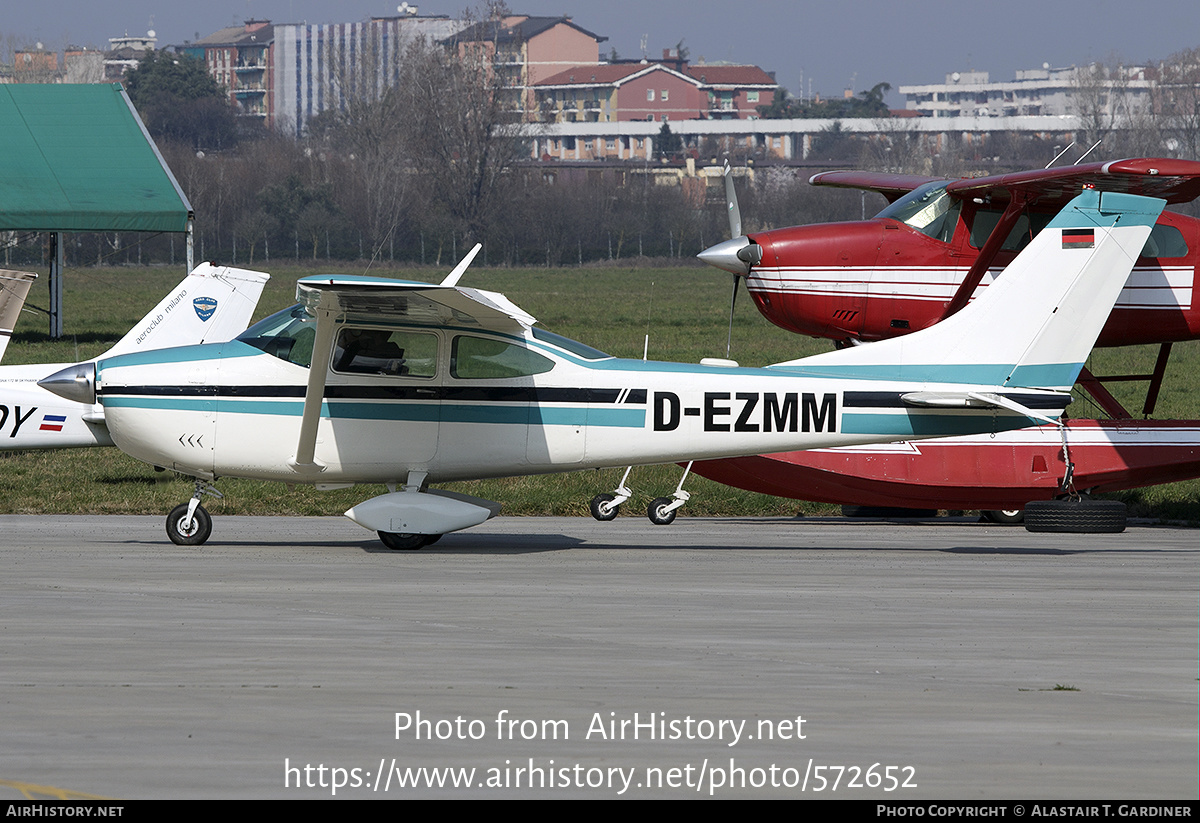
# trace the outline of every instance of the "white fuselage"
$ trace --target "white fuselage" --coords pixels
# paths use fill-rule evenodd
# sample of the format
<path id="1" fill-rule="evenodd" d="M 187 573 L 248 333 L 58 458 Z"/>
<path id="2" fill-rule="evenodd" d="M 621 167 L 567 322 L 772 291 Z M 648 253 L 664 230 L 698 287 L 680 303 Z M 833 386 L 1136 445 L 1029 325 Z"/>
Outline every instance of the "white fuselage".
<path id="1" fill-rule="evenodd" d="M 648 464 L 1003 430 L 1031 425 L 1029 417 L 993 408 L 930 409 L 905 406 L 900 393 L 927 390 L 963 391 L 981 386 L 807 376 L 801 370 L 728 368 L 583 357 L 533 338 L 449 328 L 416 328 L 437 338 L 437 352 L 421 369 L 427 376 L 343 373 L 330 366 L 314 454 L 320 473 L 292 469 L 280 456 L 295 455 L 308 370 L 238 341 L 101 362 L 97 384 L 110 431 L 118 446 L 138 459 L 200 477 L 238 476 L 289 482 L 398 482 L 410 472 L 426 472 L 430 481 L 544 473 L 629 464 Z M 523 377 L 464 377 L 452 354 L 463 336 L 534 353 L 546 370 Z M 1061 410 L 1063 394 L 1023 391 L 1022 403 L 1042 399 Z"/>

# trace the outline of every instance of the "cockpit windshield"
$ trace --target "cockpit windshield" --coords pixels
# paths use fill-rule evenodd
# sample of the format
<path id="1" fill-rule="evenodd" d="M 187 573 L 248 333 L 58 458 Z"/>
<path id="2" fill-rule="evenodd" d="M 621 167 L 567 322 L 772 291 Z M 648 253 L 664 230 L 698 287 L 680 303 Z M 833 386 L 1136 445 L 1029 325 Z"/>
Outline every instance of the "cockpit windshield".
<path id="1" fill-rule="evenodd" d="M 316 334 L 316 318 L 307 312 L 300 303 L 266 318 L 251 326 L 235 339 L 281 359 L 307 368 L 311 365 L 313 346 Z"/>
<path id="2" fill-rule="evenodd" d="M 902 222 L 925 235 L 942 242 L 949 242 L 953 236 L 961 207 L 961 201 L 949 195 L 946 190 L 949 181 L 934 181 L 919 187 L 890 205 L 876 215 L 877 218 L 890 218 Z"/>

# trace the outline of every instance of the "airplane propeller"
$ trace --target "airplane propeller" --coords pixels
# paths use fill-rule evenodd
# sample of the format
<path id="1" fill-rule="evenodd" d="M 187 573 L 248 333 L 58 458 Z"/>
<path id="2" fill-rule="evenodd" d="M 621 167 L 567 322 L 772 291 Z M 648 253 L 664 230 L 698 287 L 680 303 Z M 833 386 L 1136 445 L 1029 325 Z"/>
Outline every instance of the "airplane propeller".
<path id="1" fill-rule="evenodd" d="M 747 276 L 762 259 L 762 248 L 742 233 L 742 222 L 733 181 L 731 168 L 726 161 L 724 172 L 726 195 L 726 204 L 729 217 L 731 239 L 719 243 L 699 253 L 698 258 L 715 267 L 729 272 L 737 276 Z"/>
<path id="2" fill-rule="evenodd" d="M 742 234 L 742 222 L 730 165 L 726 160 L 723 173 L 726 193 L 726 204 L 729 220 L 731 239 L 708 248 L 698 254 L 698 258 L 715 267 L 730 272 L 733 276 L 729 328 L 727 343 L 727 359 L 730 355 L 733 318 L 739 286 L 739 277 L 744 277 L 749 275 L 753 267 L 761 261 L 762 251 L 761 247 Z"/>

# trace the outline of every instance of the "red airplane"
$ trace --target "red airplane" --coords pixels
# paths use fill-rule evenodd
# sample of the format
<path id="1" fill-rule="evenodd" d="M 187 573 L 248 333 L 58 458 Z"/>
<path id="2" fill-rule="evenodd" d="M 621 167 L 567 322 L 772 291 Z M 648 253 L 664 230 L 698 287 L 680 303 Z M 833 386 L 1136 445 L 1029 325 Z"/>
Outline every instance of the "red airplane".
<path id="1" fill-rule="evenodd" d="M 734 238 L 699 254 L 705 262 L 744 278 L 759 312 L 781 328 L 850 345 L 902 335 L 931 325 L 958 311 L 995 277 L 1066 202 L 1083 187 L 1161 197 L 1171 203 L 1187 202 L 1200 195 L 1200 162 L 1140 158 L 957 180 L 855 171 L 835 171 L 814 175 L 811 184 L 879 191 L 890 204 L 871 220 L 790 227 L 743 235 L 729 176 L 727 186 Z M 1153 374 L 1097 377 L 1085 369 L 1078 382 L 1114 420 L 1074 420 L 1063 430 L 1050 426 L 1027 430 L 1012 438 L 961 438 L 881 448 L 783 454 L 697 463 L 692 470 L 726 484 L 781 496 L 843 504 L 983 510 L 998 522 L 1019 522 L 1023 504 L 1075 492 L 1126 489 L 1200 476 L 1200 421 L 1137 421 L 1103 386 L 1106 381 L 1140 379 L 1150 382 L 1142 414 L 1153 412 L 1173 342 L 1200 338 L 1200 304 L 1195 299 L 1200 248 L 1200 220 L 1164 210 L 1096 345 L 1161 344 Z"/>

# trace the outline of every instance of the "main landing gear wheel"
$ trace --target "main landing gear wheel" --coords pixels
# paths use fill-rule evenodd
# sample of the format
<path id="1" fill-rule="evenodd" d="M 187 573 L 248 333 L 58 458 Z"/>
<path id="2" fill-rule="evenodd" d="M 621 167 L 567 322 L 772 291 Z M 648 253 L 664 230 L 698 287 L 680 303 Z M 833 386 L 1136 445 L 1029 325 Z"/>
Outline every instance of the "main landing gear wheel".
<path id="1" fill-rule="evenodd" d="M 1074 500 L 1035 500 L 1025 506 L 1025 529 L 1031 532 L 1092 534 L 1109 533 L 1121 533 L 1126 529 L 1127 507 L 1121 501 L 1084 499 Z"/>
<path id="2" fill-rule="evenodd" d="M 650 503 L 647 511 L 647 515 L 651 522 L 657 525 L 669 525 L 676 519 L 676 509 L 667 509 L 673 502 L 672 498 L 661 497 L 655 499 Z"/>
<path id="3" fill-rule="evenodd" d="M 184 546 L 196 546 L 204 544 L 211 535 L 212 527 L 212 521 L 210 516 L 202 506 L 197 506 L 188 527 L 184 527 L 189 504 L 185 503 L 178 506 L 169 513 L 166 523 L 166 531 L 169 538 L 174 544 Z"/>
<path id="4" fill-rule="evenodd" d="M 619 510 L 619 504 L 613 504 L 617 496 L 607 493 L 600 493 L 593 497 L 589 505 L 591 514 L 596 520 L 604 522 L 611 521 L 617 517 Z"/>
<path id="5" fill-rule="evenodd" d="M 377 532 L 381 541 L 388 549 L 396 551 L 410 551 L 419 549 L 437 541 L 442 535 L 431 535 L 407 533 L 394 533 L 382 531 Z"/>
<path id="6" fill-rule="evenodd" d="M 981 512 L 982 516 L 988 521 L 996 525 L 1014 526 L 1021 525 L 1024 521 L 1024 509 L 1013 509 L 1011 510 L 985 510 Z"/>

